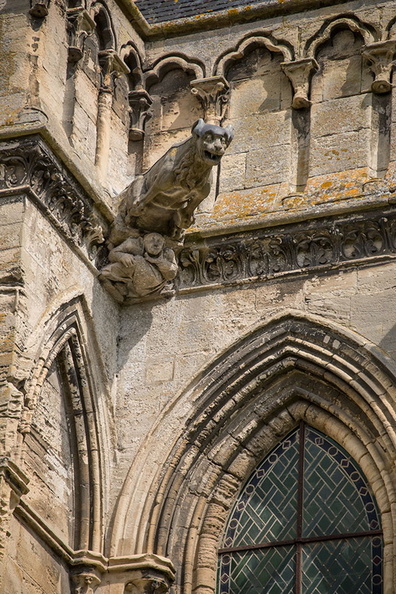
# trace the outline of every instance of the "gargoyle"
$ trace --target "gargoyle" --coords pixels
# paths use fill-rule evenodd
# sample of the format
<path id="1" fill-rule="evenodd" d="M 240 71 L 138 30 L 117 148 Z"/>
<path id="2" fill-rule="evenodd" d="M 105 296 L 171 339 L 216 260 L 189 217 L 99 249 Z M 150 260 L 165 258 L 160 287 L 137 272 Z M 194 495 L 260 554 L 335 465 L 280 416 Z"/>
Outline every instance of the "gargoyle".
<path id="1" fill-rule="evenodd" d="M 192 135 L 186 140 L 173 146 L 144 174 L 137 177 L 121 194 L 120 208 L 108 241 L 109 254 L 108 258 L 109 264 L 102 269 L 100 278 L 118 300 L 133 299 L 159 294 L 168 296 L 172 294 L 172 281 L 175 277 L 178 269 L 173 248 L 181 246 L 185 230 L 194 222 L 194 210 L 208 196 L 210 189 L 210 173 L 213 166 L 219 164 L 222 156 L 233 138 L 233 129 L 229 126 L 225 128 L 215 125 L 206 123 L 200 118 L 192 128 Z"/>
<path id="2" fill-rule="evenodd" d="M 233 138 L 233 130 L 231 126 L 224 128 L 211 124 L 207 124 L 201 118 L 192 126 L 192 135 L 186 140 L 173 146 L 144 174 L 137 177 L 121 194 L 120 210 L 110 240 L 115 246 L 128 235 L 128 228 L 137 228 L 142 230 L 158 232 L 174 240 L 180 240 L 184 234 L 184 230 L 194 222 L 194 212 L 197 207 L 208 195 L 210 191 L 209 177 L 212 167 L 219 164 L 222 156 Z"/>

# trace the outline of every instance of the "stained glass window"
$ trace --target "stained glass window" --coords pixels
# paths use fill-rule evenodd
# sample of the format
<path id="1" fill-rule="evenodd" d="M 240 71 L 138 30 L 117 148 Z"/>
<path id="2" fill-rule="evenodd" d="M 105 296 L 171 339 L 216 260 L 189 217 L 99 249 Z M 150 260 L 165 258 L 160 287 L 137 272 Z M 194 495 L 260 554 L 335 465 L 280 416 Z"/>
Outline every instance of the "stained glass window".
<path id="1" fill-rule="evenodd" d="M 383 594 L 382 570 L 382 534 L 379 514 L 375 500 L 364 475 L 352 458 L 335 442 L 317 430 L 302 424 L 274 449 L 256 469 L 244 487 L 230 515 L 219 554 L 218 581 L 217 594 L 351 594 Z"/>

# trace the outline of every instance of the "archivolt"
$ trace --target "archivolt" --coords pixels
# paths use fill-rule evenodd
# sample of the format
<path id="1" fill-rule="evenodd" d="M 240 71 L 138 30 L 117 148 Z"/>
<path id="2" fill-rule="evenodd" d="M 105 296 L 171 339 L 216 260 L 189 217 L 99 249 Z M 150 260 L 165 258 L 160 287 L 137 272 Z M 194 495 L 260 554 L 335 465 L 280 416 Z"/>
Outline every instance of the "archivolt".
<path id="1" fill-rule="evenodd" d="M 396 370 L 393 362 L 357 335 L 333 325 L 324 325 L 315 318 L 287 315 L 275 319 L 247 336 L 217 359 L 181 397 L 179 415 L 188 402 L 194 410 L 185 423 L 185 427 L 149 488 L 136 539 L 141 549 L 169 556 L 178 568 L 182 591 L 186 594 L 197 587 L 200 592 L 211 592 L 214 587 L 217 546 L 229 511 L 238 491 L 267 452 L 302 419 L 321 430 L 340 443 L 362 467 L 374 491 L 382 514 L 386 546 L 386 582 L 393 584 L 393 569 L 392 564 L 394 524 L 391 507 L 395 504 L 395 485 L 393 462 L 396 452 Z M 155 448 L 161 440 L 161 429 L 167 421 L 167 410 L 144 448 Z M 117 525 L 124 527 L 122 536 L 126 539 L 133 528 L 123 513 Z M 134 502 L 130 501 L 120 512 L 133 509 Z"/>

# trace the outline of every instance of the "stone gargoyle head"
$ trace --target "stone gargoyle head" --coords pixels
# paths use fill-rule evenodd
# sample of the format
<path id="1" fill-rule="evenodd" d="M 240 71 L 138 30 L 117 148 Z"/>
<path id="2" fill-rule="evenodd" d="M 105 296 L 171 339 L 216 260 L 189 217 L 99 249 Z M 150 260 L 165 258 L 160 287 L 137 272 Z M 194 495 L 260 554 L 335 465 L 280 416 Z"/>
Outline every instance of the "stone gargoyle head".
<path id="1" fill-rule="evenodd" d="M 223 128 L 214 124 L 206 123 L 200 118 L 192 127 L 191 133 L 198 138 L 196 145 L 199 158 L 207 164 L 213 166 L 219 164 L 220 161 L 225 151 L 233 139 L 234 133 L 232 126 L 228 126 Z"/>

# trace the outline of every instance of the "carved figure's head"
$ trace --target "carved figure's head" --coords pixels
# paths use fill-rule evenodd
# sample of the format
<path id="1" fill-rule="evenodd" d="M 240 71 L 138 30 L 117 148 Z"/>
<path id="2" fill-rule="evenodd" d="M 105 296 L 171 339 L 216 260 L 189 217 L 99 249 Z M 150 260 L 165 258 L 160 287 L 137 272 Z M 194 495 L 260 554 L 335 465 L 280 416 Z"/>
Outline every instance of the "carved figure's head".
<path id="1" fill-rule="evenodd" d="M 234 134 L 232 126 L 228 126 L 225 128 L 212 124 L 205 123 L 203 119 L 199 119 L 192 127 L 192 134 L 197 137 L 197 148 L 199 157 L 207 164 L 213 166 L 219 163 L 226 149 L 232 141 Z"/>
<path id="2" fill-rule="evenodd" d="M 163 250 L 165 241 L 163 236 L 158 233 L 149 233 L 144 236 L 143 240 L 145 251 L 151 256 L 158 256 L 161 252 Z"/>

